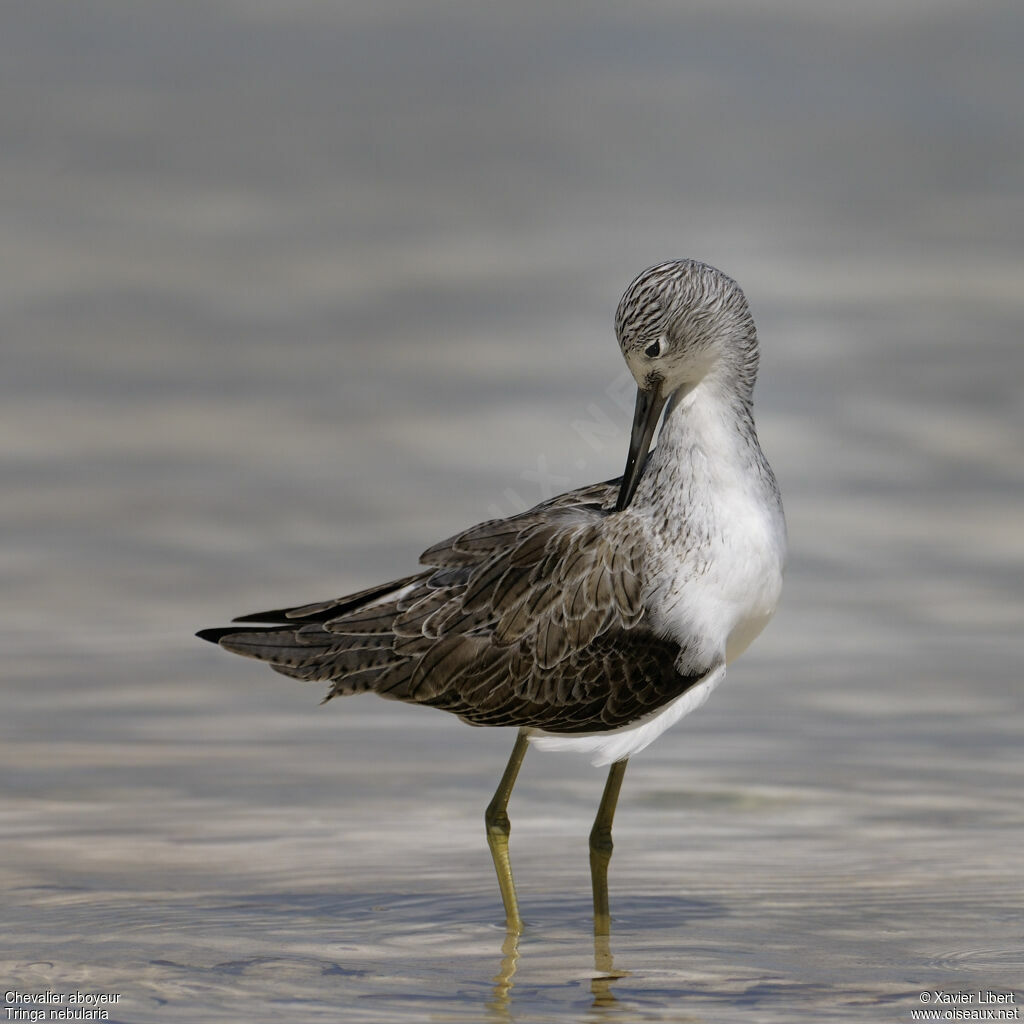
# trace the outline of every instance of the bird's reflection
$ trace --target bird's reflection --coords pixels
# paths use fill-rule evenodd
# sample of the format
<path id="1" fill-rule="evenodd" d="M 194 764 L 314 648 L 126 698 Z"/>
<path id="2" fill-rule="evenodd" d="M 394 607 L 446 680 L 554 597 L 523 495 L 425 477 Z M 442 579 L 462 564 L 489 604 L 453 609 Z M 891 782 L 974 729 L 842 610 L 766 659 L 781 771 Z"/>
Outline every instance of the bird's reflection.
<path id="1" fill-rule="evenodd" d="M 493 979 L 494 985 L 491 998 L 485 1006 L 499 1020 L 512 1020 L 511 1011 L 513 980 L 517 970 L 520 958 L 519 944 L 521 933 L 509 930 L 501 947 L 502 955 L 499 971 Z M 609 934 L 594 932 L 594 963 L 595 973 L 591 980 L 591 990 L 594 1008 L 608 1008 L 617 1005 L 617 999 L 612 990 L 612 985 L 621 978 L 629 976 L 631 972 L 615 967 Z"/>
<path id="2" fill-rule="evenodd" d="M 596 975 L 591 979 L 591 991 L 594 997 L 594 1007 L 607 1007 L 618 1002 L 611 990 L 612 984 L 623 977 L 628 977 L 631 972 L 616 968 L 610 946 L 610 935 L 594 933 L 594 958 Z"/>
<path id="3" fill-rule="evenodd" d="M 520 933 L 509 930 L 502 945 L 502 958 L 498 974 L 494 978 L 494 987 L 491 1000 L 486 1004 L 487 1008 L 501 1017 L 508 1019 L 510 1007 L 510 995 L 520 955 L 519 950 L 519 943 Z"/>

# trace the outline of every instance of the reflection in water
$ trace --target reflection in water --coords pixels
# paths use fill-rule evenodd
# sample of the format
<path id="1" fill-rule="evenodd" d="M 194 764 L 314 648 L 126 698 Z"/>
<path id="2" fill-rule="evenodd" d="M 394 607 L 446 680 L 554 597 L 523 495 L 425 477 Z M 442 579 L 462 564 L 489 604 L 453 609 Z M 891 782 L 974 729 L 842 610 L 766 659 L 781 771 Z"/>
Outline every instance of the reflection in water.
<path id="1" fill-rule="evenodd" d="M 510 994 L 512 986 L 512 980 L 516 972 L 520 954 L 518 949 L 520 932 L 509 930 L 502 945 L 502 958 L 499 971 L 493 980 L 495 984 L 492 998 L 485 1007 L 503 1018 L 509 1018 L 510 1004 Z"/>
<path id="2" fill-rule="evenodd" d="M 610 946 L 610 938 L 608 934 L 599 934 L 595 932 L 594 941 L 594 950 L 595 970 L 601 972 L 592 978 L 591 985 L 591 991 L 594 997 L 593 1007 L 598 1008 L 611 1006 L 617 1003 L 617 999 L 611 991 L 612 984 L 618 979 L 629 976 L 631 972 L 615 968 L 613 956 Z"/>
<path id="3" fill-rule="evenodd" d="M 487 1010 L 502 1020 L 511 1020 L 511 993 L 520 958 L 519 946 L 520 932 L 509 930 L 502 945 L 502 958 L 499 970 L 493 979 L 494 985 L 492 997 L 485 1005 Z M 594 1008 L 608 1008 L 617 1004 L 618 1000 L 611 990 L 613 983 L 619 979 L 630 976 L 631 972 L 615 968 L 608 934 L 594 933 L 594 964 L 596 973 L 591 980 L 591 990 Z"/>

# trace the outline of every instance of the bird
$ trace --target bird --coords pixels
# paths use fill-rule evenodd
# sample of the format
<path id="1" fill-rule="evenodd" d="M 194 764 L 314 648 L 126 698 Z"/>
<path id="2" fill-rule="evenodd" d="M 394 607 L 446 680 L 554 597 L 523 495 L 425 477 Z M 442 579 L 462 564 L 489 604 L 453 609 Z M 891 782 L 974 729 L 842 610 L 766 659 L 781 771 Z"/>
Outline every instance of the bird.
<path id="1" fill-rule="evenodd" d="M 609 771 L 589 839 L 595 936 L 611 930 L 607 877 L 612 848 L 612 824 L 628 760 L 704 701 L 771 618 L 780 599 L 788 540 L 779 486 L 759 443 L 752 412 L 760 349 L 753 316 L 737 282 L 700 260 L 680 259 L 646 268 L 626 288 L 615 313 L 615 335 L 638 389 L 623 476 L 569 491 L 520 513 L 476 524 L 425 550 L 417 572 L 346 596 L 238 617 L 231 626 L 199 630 L 197 636 L 296 679 L 330 684 L 325 700 L 361 693 L 447 710 L 471 725 L 518 728 L 512 753 L 484 817 L 509 934 L 523 931 L 509 854 L 509 798 L 528 747 L 583 753 Z"/>

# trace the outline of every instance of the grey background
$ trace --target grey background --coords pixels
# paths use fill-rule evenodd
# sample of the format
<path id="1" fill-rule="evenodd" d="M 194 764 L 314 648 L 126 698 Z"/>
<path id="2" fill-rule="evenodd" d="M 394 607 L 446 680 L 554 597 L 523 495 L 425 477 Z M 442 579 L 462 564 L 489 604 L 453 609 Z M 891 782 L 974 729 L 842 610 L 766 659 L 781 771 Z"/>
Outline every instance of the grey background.
<path id="1" fill-rule="evenodd" d="M 5 989 L 117 991 L 119 1020 L 651 1020 L 909 1020 L 922 989 L 1013 990 L 1023 976 L 1021 656 L 1024 455 L 1021 448 L 1024 14 L 1016 2 L 692 3 L 242 2 L 7 4 L 0 19 L 0 459 L 3 537 L 0 877 L 5 905 L 0 974 Z M 579 758 L 532 753 L 511 804 L 513 857 L 528 927 L 515 958 L 502 955 L 501 913 L 480 821 L 513 735 L 468 728 L 443 714 L 359 698 L 317 710 L 321 694 L 193 641 L 192 631 L 254 609 L 327 597 L 408 572 L 422 548 L 468 524 L 622 470 L 630 400 L 610 323 L 620 291 L 643 266 L 680 255 L 705 259 L 739 279 L 763 339 L 757 422 L 785 495 L 793 550 L 780 614 L 707 706 L 631 763 L 620 806 L 611 874 L 615 962 L 629 977 L 595 983 L 585 842 L 604 776 Z"/>

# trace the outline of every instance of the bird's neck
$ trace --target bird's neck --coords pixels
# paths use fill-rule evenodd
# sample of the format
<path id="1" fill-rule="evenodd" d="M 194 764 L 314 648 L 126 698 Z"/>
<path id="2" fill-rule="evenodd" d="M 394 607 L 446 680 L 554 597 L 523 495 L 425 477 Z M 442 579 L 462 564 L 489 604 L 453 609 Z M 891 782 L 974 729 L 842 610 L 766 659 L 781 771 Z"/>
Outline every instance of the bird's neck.
<path id="1" fill-rule="evenodd" d="M 744 447 L 752 443 L 757 446 L 751 397 L 710 374 L 691 389 L 674 397 L 670 402 L 659 434 L 658 447 L 680 452 L 694 446 L 709 447 L 724 454 L 739 444 Z"/>
<path id="2" fill-rule="evenodd" d="M 740 491 L 752 497 L 776 491 L 775 480 L 760 448 L 754 424 L 751 401 L 709 375 L 686 394 L 673 401 L 666 414 L 655 451 L 651 455 L 636 497 L 637 502 L 657 512 L 734 499 Z"/>

